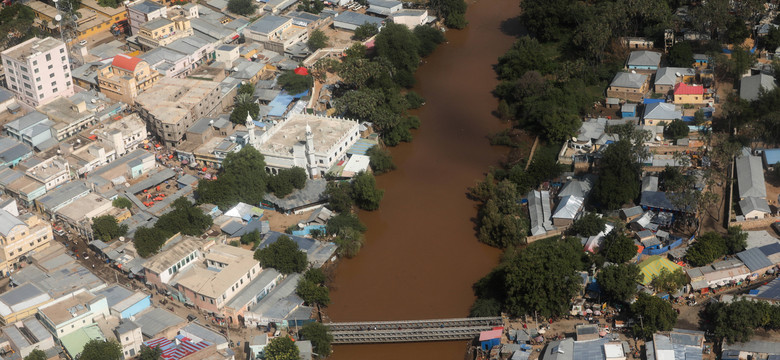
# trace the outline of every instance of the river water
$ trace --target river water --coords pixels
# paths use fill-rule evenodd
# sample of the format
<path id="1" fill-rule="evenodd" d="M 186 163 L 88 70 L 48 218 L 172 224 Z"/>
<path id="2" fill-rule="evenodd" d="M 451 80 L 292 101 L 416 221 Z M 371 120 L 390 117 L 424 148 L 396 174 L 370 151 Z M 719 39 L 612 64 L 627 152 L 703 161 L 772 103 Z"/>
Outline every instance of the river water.
<path id="1" fill-rule="evenodd" d="M 448 44 L 439 47 L 418 70 L 415 90 L 428 101 L 418 114 L 423 124 L 412 142 L 391 149 L 398 170 L 377 177 L 378 186 L 386 191 L 378 212 L 360 212 L 360 219 L 367 225 L 366 244 L 356 258 L 340 260 L 331 292 L 332 303 L 326 310 L 331 321 L 399 320 L 465 317 L 474 299 L 471 285 L 497 264 L 501 251 L 479 243 L 476 238 L 473 219 L 476 215 L 476 204 L 465 197 L 467 189 L 480 179 L 489 167 L 496 165 L 506 153 L 506 148 L 491 147 L 486 136 L 507 127 L 491 114 L 498 104 L 490 92 L 497 83 L 492 65 L 511 45 L 519 29 L 519 3 L 515 0 L 482 0 L 469 4 L 467 30 L 447 32 Z M 337 360 L 364 359 L 463 359 L 467 341 L 427 343 L 335 346 L 332 358 Z"/>

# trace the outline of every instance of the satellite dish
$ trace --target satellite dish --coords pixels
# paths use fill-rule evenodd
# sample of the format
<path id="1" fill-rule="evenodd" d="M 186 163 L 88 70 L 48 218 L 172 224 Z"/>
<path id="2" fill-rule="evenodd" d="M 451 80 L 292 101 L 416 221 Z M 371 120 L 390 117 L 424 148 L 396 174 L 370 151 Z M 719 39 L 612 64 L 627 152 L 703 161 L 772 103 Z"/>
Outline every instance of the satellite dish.
<path id="1" fill-rule="evenodd" d="M 572 141 L 576 142 L 577 141 L 577 137 L 572 137 Z"/>
<path id="2" fill-rule="evenodd" d="M 631 71 L 632 74 L 636 74 L 636 71 L 634 70 Z"/>
<path id="3" fill-rule="evenodd" d="M 675 73 L 676 77 L 681 77 L 682 76 L 680 72 L 677 72 Z"/>
<path id="4" fill-rule="evenodd" d="M 55 21 L 59 22 L 60 20 L 61 22 L 62 16 L 59 14 L 57 14 L 55 17 Z M 56 3 L 56 0 L 55 1 Z"/>
<path id="5" fill-rule="evenodd" d="M 121 236 L 119 238 L 120 241 L 124 242 L 125 241 L 125 237 Z"/>
<path id="6" fill-rule="evenodd" d="M 655 140 L 656 138 L 656 141 L 661 141 L 661 137 L 660 136 L 656 136 Z"/>

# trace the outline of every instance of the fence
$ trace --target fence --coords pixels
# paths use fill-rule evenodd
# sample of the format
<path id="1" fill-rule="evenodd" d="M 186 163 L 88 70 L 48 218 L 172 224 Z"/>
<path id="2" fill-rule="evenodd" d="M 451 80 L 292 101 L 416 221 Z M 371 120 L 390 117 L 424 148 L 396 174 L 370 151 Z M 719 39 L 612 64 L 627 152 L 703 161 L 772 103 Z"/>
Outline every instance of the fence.
<path id="1" fill-rule="evenodd" d="M 780 221 L 780 216 L 775 216 L 773 217 L 768 217 L 761 219 L 755 219 L 740 221 L 733 221 L 728 224 L 730 226 L 737 226 L 737 225 L 741 226 L 743 230 L 750 230 L 764 228 L 776 222 Z"/>
<path id="2" fill-rule="evenodd" d="M 656 249 L 643 249 L 642 254 L 650 256 L 663 254 L 674 248 L 678 247 L 678 246 L 682 245 L 683 241 L 683 238 L 678 238 L 677 240 L 670 244 L 664 247 Z"/>

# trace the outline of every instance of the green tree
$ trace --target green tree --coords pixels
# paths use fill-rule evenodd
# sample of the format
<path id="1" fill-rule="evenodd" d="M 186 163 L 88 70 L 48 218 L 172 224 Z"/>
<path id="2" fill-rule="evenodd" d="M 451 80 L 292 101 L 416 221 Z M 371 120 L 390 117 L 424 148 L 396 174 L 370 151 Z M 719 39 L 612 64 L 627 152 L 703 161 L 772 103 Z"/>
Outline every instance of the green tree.
<path id="1" fill-rule="evenodd" d="M 677 119 L 673 121 L 664 127 L 664 135 L 666 139 L 672 140 L 676 140 L 681 139 L 687 137 L 689 133 L 689 129 L 687 124 L 683 120 Z"/>
<path id="2" fill-rule="evenodd" d="M 733 255 L 746 249 L 747 245 L 747 239 L 748 235 L 747 232 L 743 231 L 741 226 L 729 226 L 726 236 L 724 238 L 726 249 L 726 254 Z"/>
<path id="3" fill-rule="evenodd" d="M 320 358 L 326 358 L 332 353 L 331 344 L 333 338 L 326 326 L 319 322 L 310 322 L 303 326 L 299 333 L 302 338 L 311 341 L 314 351 L 318 356 Z"/>
<path id="4" fill-rule="evenodd" d="M 617 229 L 613 229 L 601 242 L 599 253 L 603 255 L 606 260 L 613 263 L 620 264 L 624 263 L 636 256 L 638 249 L 633 240 Z"/>
<path id="5" fill-rule="evenodd" d="M 264 248 L 255 250 L 254 257 L 264 267 L 269 267 L 274 268 L 278 271 L 283 274 L 299 273 L 306 269 L 308 262 L 306 254 L 299 249 L 296 243 L 286 235 L 282 235 L 273 243 Z"/>
<path id="6" fill-rule="evenodd" d="M 634 264 L 625 264 L 622 263 L 610 265 L 605 267 L 598 273 L 597 278 L 598 283 L 603 293 L 610 301 L 617 302 L 623 302 L 630 301 L 636 294 L 637 284 L 641 279 L 639 267 Z"/>
<path id="7" fill-rule="evenodd" d="M 408 104 L 410 110 L 411 109 L 417 109 L 421 107 L 425 104 L 425 99 L 417 93 L 413 91 L 408 91 L 405 96 L 405 98 Z"/>
<path id="8" fill-rule="evenodd" d="M 351 186 L 347 183 L 331 181 L 326 186 L 324 194 L 328 200 L 329 208 L 339 213 L 349 213 L 354 202 L 351 193 Z M 332 233 L 329 228 L 328 233 Z"/>
<path id="9" fill-rule="evenodd" d="M 703 125 L 706 121 L 706 119 L 703 111 L 700 109 L 694 113 L 694 122 L 693 120 L 694 125 L 698 126 Z"/>
<path id="10" fill-rule="evenodd" d="M 568 311 L 570 304 L 570 300 L 581 288 L 578 272 L 586 266 L 582 260 L 582 247 L 578 239 L 572 238 L 557 239 L 557 238 L 535 241 L 522 250 L 519 250 L 516 256 L 509 260 L 506 269 L 505 282 L 507 305 L 507 309 L 511 315 L 516 316 L 536 313 L 540 316 L 549 317 L 562 315 Z"/>
<path id="11" fill-rule="evenodd" d="M 298 94 L 306 91 L 311 89 L 313 85 L 313 77 L 310 75 L 299 75 L 291 71 L 285 71 L 279 76 L 277 80 L 279 84 L 285 90 L 290 94 Z"/>
<path id="12" fill-rule="evenodd" d="M 636 158 L 634 158 L 631 150 L 632 144 L 621 137 L 619 141 L 610 145 L 604 152 L 599 167 L 599 176 L 594 189 L 594 194 L 597 201 L 604 207 L 608 209 L 616 209 L 627 203 L 630 203 L 639 196 L 639 173 L 640 167 Z"/>
<path id="13" fill-rule="evenodd" d="M 486 317 L 501 316 L 501 303 L 497 300 L 493 298 L 479 298 L 475 300 L 475 301 L 471 308 L 470 307 L 469 317 Z"/>
<path id="14" fill-rule="evenodd" d="M 379 32 L 377 25 L 373 23 L 365 23 L 359 26 L 355 29 L 354 34 L 352 37 L 353 40 L 363 41 L 375 35 Z"/>
<path id="15" fill-rule="evenodd" d="M 112 201 L 112 205 L 117 208 L 120 208 L 131 209 L 133 204 L 130 200 L 124 197 L 118 197 Z"/>
<path id="16" fill-rule="evenodd" d="M 261 235 L 259 231 L 260 230 L 254 230 L 254 231 L 243 234 L 240 238 L 240 243 L 243 244 L 253 244 L 258 245 L 261 240 Z"/>
<path id="17" fill-rule="evenodd" d="M 770 52 L 774 52 L 780 45 L 780 28 L 775 26 L 771 26 L 767 35 L 763 37 L 763 45 L 765 49 Z"/>
<path id="18" fill-rule="evenodd" d="M 266 191 L 266 184 L 268 176 L 265 170 L 265 163 L 263 155 L 252 146 L 245 146 L 238 152 L 230 152 L 222 162 L 222 171 L 217 180 L 200 180 L 196 192 L 199 203 L 210 203 L 215 204 L 222 208 L 229 208 L 240 202 L 252 204 L 257 204 L 261 202 Z"/>
<path id="19" fill-rule="evenodd" d="M 246 82 L 248 83 L 242 83 L 239 87 L 237 91 L 238 94 L 241 94 L 254 95 L 255 88 L 253 84 Z"/>
<path id="20" fill-rule="evenodd" d="M 311 34 L 308 41 L 307 40 L 307 45 L 311 51 L 315 51 L 324 48 L 328 46 L 329 38 L 325 34 L 325 33 L 320 30 L 314 30 Z M 319 3 L 319 1 L 315 0 L 316 3 Z"/>
<path id="21" fill-rule="evenodd" d="M 716 339 L 731 344 L 737 342 L 748 342 L 756 329 L 760 327 L 768 331 L 780 329 L 780 305 L 767 303 L 769 302 L 741 299 L 728 303 L 710 301 L 700 315 L 701 319 L 707 319 L 702 322 L 706 329 L 713 333 Z"/>
<path id="22" fill-rule="evenodd" d="M 336 234 L 343 230 L 348 229 L 354 229 L 360 232 L 365 232 L 366 228 L 355 215 L 349 212 L 343 212 L 331 218 L 326 226 L 327 233 L 332 234 Z"/>
<path id="23" fill-rule="evenodd" d="M 446 39 L 441 31 L 435 28 L 428 26 L 416 26 L 413 30 L 414 35 L 418 38 L 420 46 L 419 47 L 418 52 L 421 57 L 426 57 L 434 51 L 438 45 L 446 41 Z"/>
<path id="24" fill-rule="evenodd" d="M 203 212 L 203 210 L 195 206 L 186 198 L 182 197 L 174 201 L 171 206 L 173 210 L 161 216 L 155 224 L 155 228 L 162 230 L 169 234 L 181 233 L 185 235 L 196 236 L 202 235 L 213 223 L 212 218 Z"/>
<path id="25" fill-rule="evenodd" d="M 356 175 L 353 178 L 351 193 L 355 203 L 361 209 L 370 211 L 377 210 L 384 194 L 384 191 L 376 188 L 376 182 L 374 177 L 371 173 L 361 172 Z"/>
<path id="26" fill-rule="evenodd" d="M 652 279 L 651 284 L 652 287 L 659 292 L 665 292 L 671 294 L 673 294 L 683 286 L 689 282 L 686 274 L 681 267 L 672 272 L 665 268 L 663 268 L 659 274 Z"/>
<path id="27" fill-rule="evenodd" d="M 439 14 L 444 20 L 444 24 L 448 27 L 458 29 L 464 29 L 468 23 L 465 18 L 467 6 L 466 2 L 463 0 L 432 0 L 430 3 L 431 8 Z"/>
<path id="28" fill-rule="evenodd" d="M 106 341 L 93 339 L 86 343 L 80 355 L 79 359 L 84 360 L 122 360 L 124 357 L 121 346 L 116 340 Z"/>
<path id="29" fill-rule="evenodd" d="M 677 320 L 677 313 L 669 302 L 660 298 L 642 293 L 640 293 L 636 302 L 631 305 L 631 311 L 634 321 L 633 332 L 638 336 L 647 339 L 652 338 L 653 334 L 660 331 L 671 331 Z"/>
<path id="30" fill-rule="evenodd" d="M 694 61 L 693 56 L 694 54 L 691 46 L 689 42 L 682 41 L 675 44 L 670 48 L 669 52 L 668 61 L 670 66 L 677 67 L 688 68 L 692 66 Z"/>
<path id="31" fill-rule="evenodd" d="M 139 360 L 162 360 L 162 350 L 158 347 L 153 348 L 142 345 L 139 354 Z"/>
<path id="32" fill-rule="evenodd" d="M 697 237 L 695 242 L 688 247 L 685 258 L 687 262 L 694 266 L 703 266 L 711 263 L 726 254 L 727 249 L 726 246 L 725 241 L 722 236 L 714 232 L 708 232 Z"/>
<path id="33" fill-rule="evenodd" d="M 358 61 L 359 60 L 365 60 L 366 56 L 367 47 L 361 43 L 355 43 L 345 50 L 345 54 L 344 61 L 345 63 Z"/>
<path id="34" fill-rule="evenodd" d="M 286 336 L 273 338 L 265 349 L 266 360 L 299 360 L 299 349 L 294 343 L 292 339 Z"/>
<path id="35" fill-rule="evenodd" d="M 247 115 L 251 116 L 253 120 L 258 119 L 260 107 L 254 100 L 251 94 L 244 93 L 240 93 L 234 97 L 234 107 L 230 117 L 231 123 L 243 125 L 247 123 Z"/>
<path id="36" fill-rule="evenodd" d="M 419 53 L 419 49 L 420 45 L 419 40 L 405 25 L 388 23 L 376 37 L 375 42 L 375 49 L 378 56 L 385 58 L 393 65 L 397 72 L 394 78 L 399 85 L 405 87 L 410 87 L 414 82 L 413 75 L 419 65 L 420 58 Z"/>
<path id="37" fill-rule="evenodd" d="M 317 15 L 323 10 L 325 6 L 323 2 L 319 0 L 302 0 L 297 7 L 297 11 L 302 11 L 311 13 Z"/>
<path id="38" fill-rule="evenodd" d="M 157 253 L 165 242 L 169 237 L 171 236 L 164 231 L 154 227 L 150 228 L 146 227 L 141 227 L 136 230 L 133 240 L 138 254 L 143 258 L 147 258 Z"/>
<path id="39" fill-rule="evenodd" d="M 344 228 L 335 233 L 335 237 L 333 241 L 337 246 L 337 254 L 344 257 L 351 258 L 355 257 L 363 246 L 365 240 L 363 234 L 359 229 L 353 228 Z"/>
<path id="40" fill-rule="evenodd" d="M 500 79 L 505 80 L 516 80 L 529 71 L 536 71 L 541 74 L 546 74 L 553 70 L 555 65 L 549 61 L 550 55 L 547 49 L 541 45 L 537 39 L 529 36 L 524 36 L 516 40 L 508 51 L 498 58 L 498 63 L 496 66 L 496 71 Z"/>
<path id="41" fill-rule="evenodd" d="M 25 356 L 23 360 L 48 360 L 48 356 L 45 353 L 45 352 L 39 349 L 34 349 L 26 356 Z"/>
<path id="42" fill-rule="evenodd" d="M 251 0 L 229 0 L 227 4 L 227 10 L 233 13 L 240 15 L 246 16 L 254 14 L 257 9 L 257 5 Z"/>
<path id="43" fill-rule="evenodd" d="M 376 175 L 391 171 L 395 169 L 395 165 L 393 162 L 392 157 L 389 151 L 378 146 L 373 146 L 367 151 L 367 155 L 370 157 L 370 164 L 371 168 Z"/>
<path id="44" fill-rule="evenodd" d="M 92 230 L 96 238 L 106 242 L 117 238 L 126 234 L 128 229 L 127 225 L 119 225 L 117 219 L 110 215 L 103 215 L 92 219 Z"/>
<path id="45" fill-rule="evenodd" d="M 302 298 L 309 306 L 315 305 L 319 308 L 321 306 L 327 306 L 330 302 L 329 291 L 327 287 L 322 285 L 317 284 L 304 277 L 299 280 L 299 281 L 296 287 L 296 294 Z"/>
<path id="46" fill-rule="evenodd" d="M 478 212 L 478 238 L 482 243 L 501 248 L 522 244 L 528 231 L 528 225 L 525 217 L 520 215 L 519 196 L 516 185 L 508 180 L 504 180 L 495 185 L 489 187 L 490 194 L 486 194 L 485 202 Z M 492 181 L 490 177 L 486 181 Z"/>
<path id="47" fill-rule="evenodd" d="M 579 219 L 575 221 L 572 225 L 570 229 L 574 234 L 578 234 L 587 237 L 594 236 L 605 230 L 606 226 L 606 221 L 600 216 L 597 213 L 589 212 L 583 216 Z"/>
<path id="48" fill-rule="evenodd" d="M 725 33 L 728 42 L 732 44 L 741 44 L 752 34 L 745 24 L 744 20 L 737 17 L 732 17 L 731 21 L 727 25 L 727 30 Z"/>

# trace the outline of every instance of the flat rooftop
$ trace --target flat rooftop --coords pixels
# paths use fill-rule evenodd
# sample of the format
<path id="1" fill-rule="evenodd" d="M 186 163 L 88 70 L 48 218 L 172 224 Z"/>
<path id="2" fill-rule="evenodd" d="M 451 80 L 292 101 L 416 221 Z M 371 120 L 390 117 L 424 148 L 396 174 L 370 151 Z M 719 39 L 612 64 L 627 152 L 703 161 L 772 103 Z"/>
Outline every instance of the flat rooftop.
<path id="1" fill-rule="evenodd" d="M 336 145 L 338 141 L 359 125 L 356 121 L 337 118 L 300 114 L 296 114 L 280 124 L 278 130 L 263 144 L 259 147 L 261 152 L 274 153 L 284 155 L 288 155 L 292 154 L 293 146 L 306 141 L 306 126 L 310 127 L 313 135 L 315 150 L 318 152 L 324 152 Z"/>
<path id="2" fill-rule="evenodd" d="M 196 105 L 203 101 L 208 95 L 214 91 L 219 92 L 220 82 L 215 82 L 191 79 L 180 79 L 163 77 L 152 88 L 148 89 L 137 97 L 136 102 L 143 107 L 156 118 L 166 123 L 175 123 L 192 109 Z"/>
<path id="3" fill-rule="evenodd" d="M 40 308 L 39 311 L 45 315 L 56 325 L 60 324 L 66 321 L 83 314 L 89 311 L 87 305 L 94 301 L 98 297 L 86 291 L 83 291 L 63 301 L 58 302 L 45 307 Z"/>
<path id="4" fill-rule="evenodd" d="M 26 62 L 27 58 L 39 52 L 46 52 L 64 44 L 60 41 L 52 37 L 48 37 L 43 39 L 37 38 L 33 38 L 26 41 L 2 52 L 3 57 L 4 56 L 10 57 L 22 62 Z M 36 0 L 30 3 L 38 2 Z"/>

